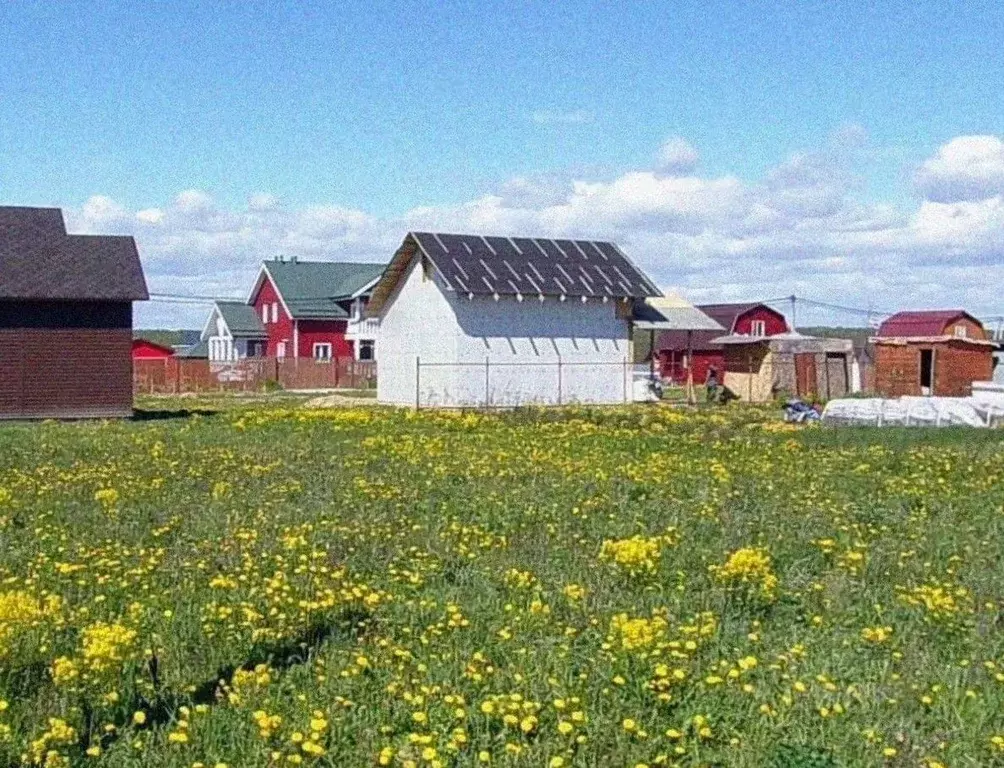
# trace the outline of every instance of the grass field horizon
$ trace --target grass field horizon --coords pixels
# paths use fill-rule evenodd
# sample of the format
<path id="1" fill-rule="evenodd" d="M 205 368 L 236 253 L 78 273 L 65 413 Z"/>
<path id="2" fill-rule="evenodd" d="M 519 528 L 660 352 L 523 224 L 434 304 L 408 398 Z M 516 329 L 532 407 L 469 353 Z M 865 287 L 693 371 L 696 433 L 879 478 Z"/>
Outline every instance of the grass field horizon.
<path id="1" fill-rule="evenodd" d="M 290 398 L 269 401 L 150 399 L 147 421 L 0 425 L 0 766 L 475 766 L 922 766 L 1004 765 L 1004 615 L 1002 437 L 993 431 L 791 427 L 769 409 L 734 407 L 693 411 L 654 406 L 481 413 L 410 412 L 369 407 L 313 410 Z"/>

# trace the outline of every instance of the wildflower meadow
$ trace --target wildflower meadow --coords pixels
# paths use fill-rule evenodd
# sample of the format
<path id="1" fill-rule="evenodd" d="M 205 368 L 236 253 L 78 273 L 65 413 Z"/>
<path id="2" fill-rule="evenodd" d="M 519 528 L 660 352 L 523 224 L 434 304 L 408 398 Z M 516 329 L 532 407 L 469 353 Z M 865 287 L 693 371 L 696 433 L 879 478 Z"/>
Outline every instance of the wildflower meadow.
<path id="1" fill-rule="evenodd" d="M 781 424 L 773 411 L 734 407 L 689 412 L 657 406 L 497 413 L 419 413 L 368 408 L 312 410 L 292 403 L 228 407 L 216 413 L 126 422 L 0 426 L 0 766 L 512 766 L 767 766 L 1004 766 L 1004 464 L 1001 438 L 996 432 L 799 428 Z"/>

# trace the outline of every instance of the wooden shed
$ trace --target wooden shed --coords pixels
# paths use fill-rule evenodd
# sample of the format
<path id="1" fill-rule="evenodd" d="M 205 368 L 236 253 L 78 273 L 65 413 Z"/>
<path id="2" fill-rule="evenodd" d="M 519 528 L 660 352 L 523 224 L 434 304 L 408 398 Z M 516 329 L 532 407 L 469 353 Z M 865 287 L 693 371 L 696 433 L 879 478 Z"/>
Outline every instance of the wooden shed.
<path id="1" fill-rule="evenodd" d="M 713 341 L 722 346 L 725 366 L 724 385 L 742 401 L 753 402 L 768 402 L 782 393 L 808 399 L 827 399 L 844 396 L 852 391 L 851 367 L 853 350 L 851 340 L 808 336 L 793 332 L 760 338 L 738 335 L 719 337 Z"/>
<path id="2" fill-rule="evenodd" d="M 989 381 L 993 374 L 993 353 L 996 347 L 979 320 L 963 310 L 937 310 L 933 311 L 906 311 L 895 314 L 882 323 L 872 341 L 875 351 L 875 386 L 878 393 L 888 397 L 909 395 L 966 396 L 971 394 L 973 381 Z"/>
<path id="3" fill-rule="evenodd" d="M 119 417 L 132 415 L 132 302 L 149 298 L 134 238 L 67 234 L 60 209 L 13 207 L 0 207 L 0 418 L 46 418 Z"/>

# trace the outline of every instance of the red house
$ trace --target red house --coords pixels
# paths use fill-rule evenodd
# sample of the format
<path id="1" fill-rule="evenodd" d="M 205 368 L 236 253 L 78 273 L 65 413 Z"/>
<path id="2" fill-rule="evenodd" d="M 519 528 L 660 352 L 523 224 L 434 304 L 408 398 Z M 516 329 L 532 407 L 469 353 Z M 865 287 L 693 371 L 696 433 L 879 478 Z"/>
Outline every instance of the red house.
<path id="1" fill-rule="evenodd" d="M 132 343 L 132 360 L 161 360 L 170 358 L 174 356 L 174 350 L 170 347 L 159 344 L 143 338 L 135 338 Z"/>
<path id="2" fill-rule="evenodd" d="M 724 327 L 726 331 L 694 331 L 690 333 L 689 344 L 692 355 L 693 381 L 699 384 L 705 381 L 709 368 L 714 367 L 721 383 L 725 369 L 724 352 L 722 346 L 711 341 L 723 335 L 746 335 L 754 337 L 767 337 L 789 332 L 789 326 L 783 314 L 762 303 L 697 305 L 698 309 Z M 659 335 L 656 345 L 662 378 L 678 383 L 686 383 L 688 370 L 688 331 L 665 331 Z"/>
<path id="3" fill-rule="evenodd" d="M 370 292 L 381 276 L 386 265 L 367 263 L 331 262 L 301 262 L 294 257 L 288 260 L 278 259 L 263 263 L 247 301 L 260 319 L 266 334 L 266 355 L 279 358 L 292 357 L 325 360 L 336 358 L 353 358 L 359 360 L 374 360 L 376 356 L 375 344 L 378 321 L 366 318 L 363 314 Z"/>

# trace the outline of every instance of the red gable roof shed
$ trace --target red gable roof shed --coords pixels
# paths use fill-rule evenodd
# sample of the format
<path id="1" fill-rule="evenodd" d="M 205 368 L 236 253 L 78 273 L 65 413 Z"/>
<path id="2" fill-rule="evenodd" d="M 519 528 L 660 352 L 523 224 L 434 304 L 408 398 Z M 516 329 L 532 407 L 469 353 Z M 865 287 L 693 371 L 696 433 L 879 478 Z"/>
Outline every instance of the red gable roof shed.
<path id="1" fill-rule="evenodd" d="M 977 319 L 963 310 L 932 310 L 930 311 L 905 311 L 894 314 L 881 324 L 876 335 L 881 338 L 937 337 L 944 334 L 947 327 L 960 319 L 967 319 L 981 326 Z"/>

